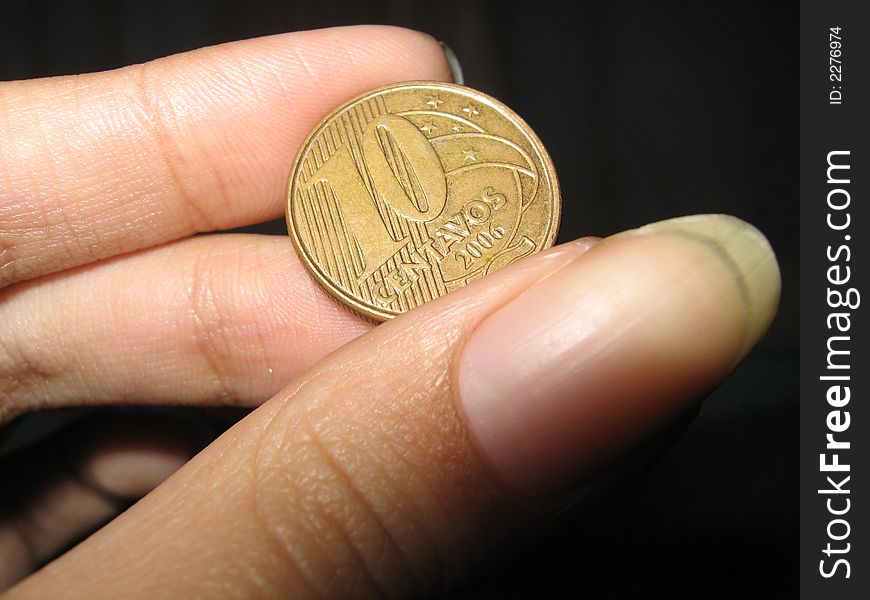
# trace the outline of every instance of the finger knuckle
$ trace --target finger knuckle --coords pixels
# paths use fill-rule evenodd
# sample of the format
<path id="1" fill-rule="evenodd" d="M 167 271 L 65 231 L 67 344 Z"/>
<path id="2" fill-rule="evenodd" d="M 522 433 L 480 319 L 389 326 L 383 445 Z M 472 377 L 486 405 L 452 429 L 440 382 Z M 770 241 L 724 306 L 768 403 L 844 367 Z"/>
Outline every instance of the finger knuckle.
<path id="1" fill-rule="evenodd" d="M 0 229 L 0 289 L 1 289 L 19 280 L 18 268 L 19 262 L 17 248 L 9 236 L 3 234 L 2 229 Z"/>
<path id="2" fill-rule="evenodd" d="M 22 281 L 58 271 L 67 266 L 82 263 L 81 256 L 94 260 L 98 258 L 89 244 L 92 239 L 88 228 L 76 222 L 77 208 L 68 186 L 64 184 L 64 174 L 70 171 L 70 161 L 63 154 L 64 143 L 54 135 L 58 129 L 51 119 L 51 112 L 29 103 L 29 95 L 23 86 L 14 96 L 7 91 L 14 88 L 0 87 L 0 201 L 0 288 Z"/>
<path id="3" fill-rule="evenodd" d="M 211 165 L 212 159 L 210 154 L 197 149 L 195 142 L 186 143 L 178 140 L 196 140 L 195 132 L 189 130 L 189 122 L 176 109 L 177 102 L 195 103 L 198 99 L 182 97 L 190 91 L 179 92 L 165 89 L 163 80 L 172 80 L 163 73 L 163 69 L 171 68 L 163 62 L 156 61 L 128 67 L 127 72 L 136 91 L 135 111 L 145 130 L 157 164 L 162 166 L 163 174 L 172 192 L 170 201 L 179 203 L 190 230 L 200 232 L 217 230 L 223 226 L 220 216 L 231 208 L 228 187 L 221 176 L 221 169 Z M 202 165 L 202 171 L 210 173 L 209 189 L 202 190 L 184 175 L 190 164 Z"/>
<path id="4" fill-rule="evenodd" d="M 11 328 L 3 328 L 0 332 L 0 426 L 26 410 L 38 408 L 36 404 L 40 396 L 29 392 L 41 382 L 47 381 L 53 376 L 53 372 L 29 352 L 27 346 L 21 342 Z"/>
<path id="5" fill-rule="evenodd" d="M 215 286 L 214 263 L 213 257 L 205 251 L 192 262 L 187 290 L 187 318 L 192 329 L 197 352 L 211 380 L 215 395 L 224 403 L 233 404 L 239 396 L 234 384 L 236 379 L 231 344 L 229 339 L 219 292 Z"/>
<path id="6" fill-rule="evenodd" d="M 21 230 L 22 212 L 21 203 L 17 198 L 18 194 L 14 185 L 14 165 L 20 162 L 14 151 L 12 128 L 9 118 L 9 109 L 4 88 L 0 85 L 0 182 L 5 183 L 0 190 L 0 289 L 5 287 L 22 279 L 21 254 L 15 232 Z"/>

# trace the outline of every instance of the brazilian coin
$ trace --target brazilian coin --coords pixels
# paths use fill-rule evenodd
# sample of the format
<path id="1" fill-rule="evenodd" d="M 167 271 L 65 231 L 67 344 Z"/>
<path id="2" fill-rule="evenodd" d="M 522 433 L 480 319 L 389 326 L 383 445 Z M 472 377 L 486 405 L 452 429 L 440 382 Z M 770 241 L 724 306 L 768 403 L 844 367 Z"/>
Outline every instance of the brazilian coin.
<path id="1" fill-rule="evenodd" d="M 330 295 L 360 315 L 376 321 L 384 321 L 448 293 L 554 243 L 562 208 L 554 166 L 542 143 L 523 120 L 499 101 L 464 86 L 434 82 L 407 82 L 378 88 L 345 103 L 321 121 L 304 142 L 291 170 L 287 192 L 287 226 L 298 255 L 313 277 Z"/>

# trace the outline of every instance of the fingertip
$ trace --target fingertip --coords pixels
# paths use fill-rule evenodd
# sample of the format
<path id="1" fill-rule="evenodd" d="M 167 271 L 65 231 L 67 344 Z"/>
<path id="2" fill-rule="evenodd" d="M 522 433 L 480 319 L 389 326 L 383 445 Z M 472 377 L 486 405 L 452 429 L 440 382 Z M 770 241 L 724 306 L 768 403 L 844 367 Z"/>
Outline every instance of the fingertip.
<path id="1" fill-rule="evenodd" d="M 775 259 L 765 239 L 751 226 L 731 217 L 705 216 L 665 221 L 610 238 L 487 317 L 466 341 L 459 367 L 459 387 L 462 410 L 484 456 L 511 486 L 534 497 L 583 483 L 618 464 L 625 455 L 697 404 L 700 397 L 724 378 L 764 332 L 774 314 L 779 282 Z"/>
<path id="2" fill-rule="evenodd" d="M 664 235 L 693 241 L 708 249 L 716 259 L 714 263 L 725 270 L 739 293 L 745 313 L 743 342 L 736 356 L 735 363 L 740 361 L 766 332 L 774 318 L 779 302 L 781 287 L 781 275 L 774 251 L 764 234 L 752 225 L 736 217 L 725 214 L 697 214 L 652 223 L 626 234 L 631 235 Z"/>
<path id="3" fill-rule="evenodd" d="M 426 32 L 392 25 L 370 25 L 366 24 L 336 27 L 271 36 L 278 43 L 289 43 L 305 49 L 315 62 L 320 58 L 335 62 L 336 69 L 342 69 L 342 62 L 349 59 L 357 77 L 366 73 L 378 76 L 380 81 L 373 81 L 369 87 L 407 80 L 429 80 L 452 81 L 452 71 L 443 46 L 436 38 Z"/>
<path id="4" fill-rule="evenodd" d="M 374 40 L 390 53 L 391 62 L 397 61 L 403 72 L 407 68 L 409 72 L 405 79 L 428 79 L 442 81 L 453 81 L 454 77 L 449 58 L 453 53 L 434 37 L 428 33 L 408 28 L 386 25 L 365 25 L 356 27 L 364 38 Z"/>

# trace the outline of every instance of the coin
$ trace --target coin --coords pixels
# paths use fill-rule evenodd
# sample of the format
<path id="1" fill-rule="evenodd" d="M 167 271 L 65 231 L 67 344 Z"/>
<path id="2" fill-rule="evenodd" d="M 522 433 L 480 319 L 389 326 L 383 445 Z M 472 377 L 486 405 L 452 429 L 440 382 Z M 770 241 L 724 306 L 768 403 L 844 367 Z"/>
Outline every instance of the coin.
<path id="1" fill-rule="evenodd" d="M 555 169 L 541 141 L 521 118 L 500 102 L 476 90 L 453 84 L 420 81 L 395 84 L 372 90 L 343 104 L 321 121 L 304 142 L 294 162 L 287 186 L 287 227 L 300 259 L 314 278 L 330 295 L 358 314 L 375 321 L 384 321 L 446 294 L 530 254 L 552 245 L 558 231 L 561 203 Z"/>

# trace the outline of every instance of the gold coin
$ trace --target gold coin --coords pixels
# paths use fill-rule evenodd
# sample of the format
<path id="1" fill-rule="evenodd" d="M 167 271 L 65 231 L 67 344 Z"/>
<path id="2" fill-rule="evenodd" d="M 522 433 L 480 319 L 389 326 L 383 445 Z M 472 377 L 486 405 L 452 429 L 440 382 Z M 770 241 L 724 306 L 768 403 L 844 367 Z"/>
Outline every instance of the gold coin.
<path id="1" fill-rule="evenodd" d="M 407 82 L 378 88 L 346 102 L 321 121 L 303 144 L 290 173 L 287 192 L 287 225 L 302 264 L 328 293 L 355 312 L 376 321 L 392 318 L 553 244 L 559 225 L 561 203 L 557 179 L 551 159 L 530 127 L 509 108 L 485 94 L 463 86 L 434 82 Z"/>

